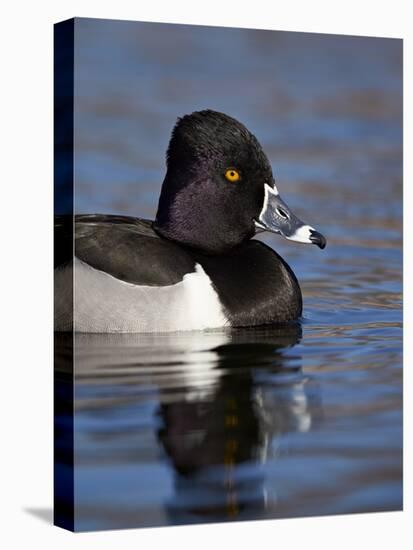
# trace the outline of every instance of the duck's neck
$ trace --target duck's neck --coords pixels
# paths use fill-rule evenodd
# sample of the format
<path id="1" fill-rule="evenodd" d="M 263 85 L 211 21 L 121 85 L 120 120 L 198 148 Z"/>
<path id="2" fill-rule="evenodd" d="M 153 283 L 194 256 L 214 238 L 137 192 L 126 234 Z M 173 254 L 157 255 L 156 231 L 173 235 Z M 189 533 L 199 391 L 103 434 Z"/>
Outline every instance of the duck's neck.
<path id="1" fill-rule="evenodd" d="M 204 189 L 203 182 L 192 182 L 185 185 L 178 186 L 173 182 L 169 181 L 172 176 L 168 172 L 163 183 L 156 216 L 153 227 L 158 234 L 183 246 L 189 247 L 209 255 L 216 255 L 228 253 L 232 249 L 249 239 L 256 233 L 253 224 L 249 225 L 239 217 L 234 209 L 225 209 L 217 197 L 213 196 Z M 204 201 L 207 196 L 208 204 Z"/>

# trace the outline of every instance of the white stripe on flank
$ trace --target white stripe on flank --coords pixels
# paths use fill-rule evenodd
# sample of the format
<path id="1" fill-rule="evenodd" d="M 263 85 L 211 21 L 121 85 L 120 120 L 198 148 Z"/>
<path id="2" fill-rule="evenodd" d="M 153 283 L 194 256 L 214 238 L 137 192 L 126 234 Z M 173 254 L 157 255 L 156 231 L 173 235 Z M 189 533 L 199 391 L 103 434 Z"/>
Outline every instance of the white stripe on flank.
<path id="1" fill-rule="evenodd" d="M 74 330 L 78 332 L 110 333 L 115 332 L 162 332 L 196 330 L 201 330 L 228 326 L 229 322 L 224 313 L 222 306 L 209 278 L 198 263 L 195 267 L 195 272 L 186 274 L 179 283 L 162 287 L 140 286 L 122 281 L 75 258 L 74 271 Z M 68 330 L 71 316 L 69 296 L 65 295 L 64 289 L 68 287 L 72 266 L 55 271 L 56 292 L 55 311 L 56 330 Z"/>

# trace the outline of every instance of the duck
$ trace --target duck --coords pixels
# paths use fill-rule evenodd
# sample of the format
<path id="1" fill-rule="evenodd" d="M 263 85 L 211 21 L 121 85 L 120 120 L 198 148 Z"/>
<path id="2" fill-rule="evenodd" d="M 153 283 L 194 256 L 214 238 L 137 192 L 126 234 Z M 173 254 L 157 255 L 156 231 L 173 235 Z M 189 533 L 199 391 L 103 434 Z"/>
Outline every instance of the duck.
<path id="1" fill-rule="evenodd" d="M 73 233 L 72 218 L 57 215 L 55 229 L 55 330 L 95 333 L 177 332 L 181 331 L 249 327 L 295 322 L 301 318 L 303 305 L 302 294 L 296 276 L 283 258 L 272 248 L 254 237 L 265 231 L 281 235 L 289 240 L 315 245 L 322 249 L 326 246 L 326 238 L 318 231 L 298 218 L 280 196 L 268 158 L 256 137 L 239 121 L 226 114 L 208 109 L 181 116 L 173 128 L 166 154 L 166 174 L 162 184 L 155 220 L 149 220 L 130 216 L 101 214 L 80 214 L 75 216 Z M 70 244 L 74 236 L 74 255 Z"/>

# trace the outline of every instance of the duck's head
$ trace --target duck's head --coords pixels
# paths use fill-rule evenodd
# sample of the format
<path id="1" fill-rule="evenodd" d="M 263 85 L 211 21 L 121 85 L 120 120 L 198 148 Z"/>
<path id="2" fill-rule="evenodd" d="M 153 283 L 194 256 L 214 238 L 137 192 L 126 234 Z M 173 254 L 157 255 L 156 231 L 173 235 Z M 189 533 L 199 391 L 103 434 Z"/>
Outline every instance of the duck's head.
<path id="1" fill-rule="evenodd" d="M 315 244 L 322 248 L 327 244 L 325 238 L 312 227 L 304 223 L 295 216 L 279 195 L 268 159 L 257 139 L 245 126 L 225 114 L 205 109 L 180 118 L 173 130 L 167 153 L 167 171 L 162 188 L 154 227 L 163 236 L 184 245 L 192 247 L 208 254 L 224 253 L 254 236 L 257 232 L 265 230 L 280 234 L 288 239 L 304 243 Z"/>

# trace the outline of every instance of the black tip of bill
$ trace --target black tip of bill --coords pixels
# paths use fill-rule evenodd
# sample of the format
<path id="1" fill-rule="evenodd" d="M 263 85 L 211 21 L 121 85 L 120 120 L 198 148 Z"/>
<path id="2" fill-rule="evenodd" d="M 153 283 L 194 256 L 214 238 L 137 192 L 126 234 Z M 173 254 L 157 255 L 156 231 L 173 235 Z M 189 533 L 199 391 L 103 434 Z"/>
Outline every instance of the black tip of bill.
<path id="1" fill-rule="evenodd" d="M 326 246 L 327 242 L 324 236 L 320 233 L 314 230 L 310 230 L 310 240 L 312 243 L 317 245 L 320 249 L 324 249 Z"/>

